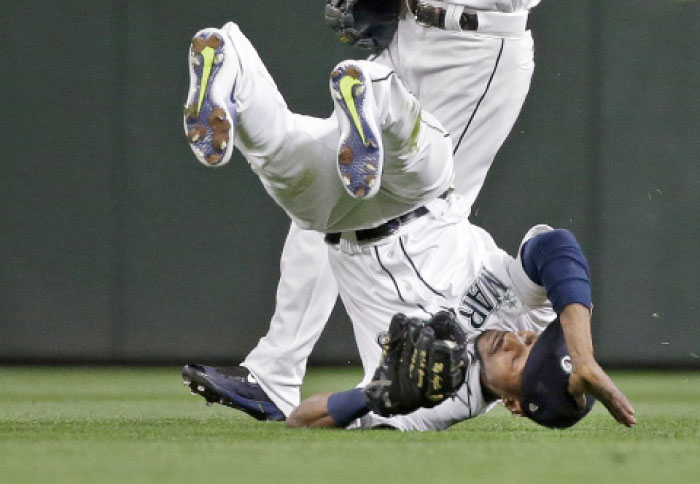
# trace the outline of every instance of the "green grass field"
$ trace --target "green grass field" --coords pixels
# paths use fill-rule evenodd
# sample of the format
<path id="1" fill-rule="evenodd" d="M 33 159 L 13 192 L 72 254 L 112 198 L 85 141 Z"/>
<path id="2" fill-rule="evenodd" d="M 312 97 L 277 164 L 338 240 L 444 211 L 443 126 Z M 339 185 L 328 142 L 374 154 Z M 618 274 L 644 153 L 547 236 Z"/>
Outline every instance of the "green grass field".
<path id="1" fill-rule="evenodd" d="M 700 482 L 700 373 L 613 373 L 615 380 L 635 405 L 640 423 L 633 430 L 618 426 L 598 404 L 592 414 L 575 428 L 565 431 L 550 431 L 509 415 L 500 407 L 489 414 L 440 433 L 402 433 L 390 431 L 291 430 L 278 423 L 259 423 L 236 411 L 219 406 L 205 408 L 202 398 L 190 396 L 180 382 L 179 369 L 64 369 L 2 368 L 0 382 L 0 482 L 10 484 L 33 483 L 354 483 L 550 482 L 598 484 L 627 482 L 648 483 Z M 359 379 L 359 370 L 315 370 L 310 370 L 303 394 L 351 387 Z"/>

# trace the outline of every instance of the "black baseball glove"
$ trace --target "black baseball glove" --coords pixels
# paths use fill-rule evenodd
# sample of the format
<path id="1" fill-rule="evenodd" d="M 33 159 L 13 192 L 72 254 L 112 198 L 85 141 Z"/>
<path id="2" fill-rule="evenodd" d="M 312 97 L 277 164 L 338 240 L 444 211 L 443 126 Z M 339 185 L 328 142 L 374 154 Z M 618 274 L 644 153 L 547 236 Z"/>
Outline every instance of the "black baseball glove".
<path id="1" fill-rule="evenodd" d="M 393 317 L 388 332 L 382 335 L 380 342 L 383 349 L 382 358 L 371 383 L 365 387 L 364 392 L 371 410 L 379 415 L 386 416 L 410 413 L 422 407 L 433 407 L 455 394 L 464 382 L 468 363 L 466 352 L 466 336 L 463 330 L 451 312 L 444 311 L 438 313 L 426 322 L 415 318 L 409 319 L 403 314 L 399 313 Z"/>
<path id="2" fill-rule="evenodd" d="M 327 0 L 325 10 L 325 18 L 327 23 L 339 36 L 343 42 L 360 47 L 376 50 L 382 50 L 388 46 L 397 28 L 400 9 L 402 0 Z"/>

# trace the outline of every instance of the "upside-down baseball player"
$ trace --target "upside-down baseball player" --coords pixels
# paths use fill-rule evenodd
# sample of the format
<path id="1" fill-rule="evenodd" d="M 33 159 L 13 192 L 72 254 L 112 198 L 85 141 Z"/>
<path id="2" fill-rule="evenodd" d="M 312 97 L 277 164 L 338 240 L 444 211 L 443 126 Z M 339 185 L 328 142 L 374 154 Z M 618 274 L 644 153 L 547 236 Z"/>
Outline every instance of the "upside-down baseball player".
<path id="1" fill-rule="evenodd" d="M 442 122 L 452 139 L 456 174 L 453 188 L 464 196 L 467 209 L 473 204 L 495 155 L 513 126 L 528 91 L 534 66 L 532 37 L 526 27 L 528 12 L 541 0 L 449 0 L 445 2 L 421 1 L 327 0 L 326 18 L 346 42 L 369 45 L 380 51 L 372 57 L 373 62 L 387 67 L 396 74 L 429 112 Z M 281 274 L 277 292 L 276 307 L 268 332 L 239 367 L 221 368 L 228 376 L 228 395 L 236 397 L 234 406 L 259 419 L 283 420 L 299 402 L 301 385 L 308 356 L 321 333 L 337 299 L 338 289 L 330 267 L 323 237 L 292 222 L 281 258 Z"/>
<path id="2" fill-rule="evenodd" d="M 442 257 L 442 270 L 449 266 L 453 273 L 448 281 L 429 278 L 430 261 L 414 261 L 420 269 L 419 283 L 429 284 L 437 298 L 445 300 L 444 309 L 426 322 L 408 319 L 402 314 L 395 315 L 385 336 L 381 340 L 383 355 L 371 380 L 366 368 L 365 379 L 358 388 L 344 392 L 317 394 L 302 402 L 286 421 L 289 427 L 332 427 L 355 428 L 391 427 L 403 430 L 441 430 L 489 411 L 499 399 L 515 415 L 526 416 L 537 423 L 552 428 L 566 428 L 575 424 L 591 410 L 595 395 L 602 401 L 617 421 L 627 426 L 636 425 L 635 410 L 595 361 L 590 332 L 591 291 L 586 260 L 573 234 L 565 230 L 554 230 L 547 226 L 536 226 L 527 233 L 515 260 L 499 249 L 486 233 L 465 222 L 439 229 L 440 245 L 432 250 L 431 259 Z M 399 236 L 407 247 L 419 234 Z M 453 329 L 444 320 L 454 321 L 459 329 Z M 425 331 L 437 321 L 439 329 Z M 398 272 L 397 266 L 387 270 Z"/>
<path id="3" fill-rule="evenodd" d="M 326 120 L 291 114 L 252 45 L 233 22 L 220 29 L 205 29 L 194 37 L 191 49 L 191 86 L 184 123 L 193 150 L 200 163 L 217 166 L 229 162 L 234 144 L 244 155 L 270 195 L 299 226 L 323 232 L 330 264 L 342 299 L 352 321 L 365 372 L 364 392 L 351 391 L 300 407 L 291 425 L 315 425 L 319 413 L 323 422 L 344 425 L 373 408 L 380 416 L 408 412 L 399 428 L 441 428 L 482 412 L 489 398 L 502 398 L 510 407 L 549 427 L 570 426 L 591 408 L 591 393 L 600 399 L 620 423 L 635 424 L 633 408 L 594 360 L 590 332 L 590 286 L 586 261 L 575 239 L 569 233 L 539 226 L 530 231 L 516 260 L 499 250 L 488 234 L 467 221 L 469 201 L 450 190 L 453 177 L 452 142 L 440 123 L 424 109 L 390 69 L 368 61 L 345 61 L 334 68 L 329 81 L 336 115 Z M 228 391 L 231 378 L 223 369 L 187 364 L 183 373 L 187 384 L 210 401 L 242 407 Z M 409 391 L 397 391 L 392 375 L 406 374 L 425 397 L 412 398 Z M 397 331 L 397 312 L 406 315 L 406 322 L 431 316 L 430 330 L 406 323 L 406 331 Z M 521 334 L 528 351 L 511 352 L 514 330 L 533 331 Z M 414 347 L 403 343 L 410 341 L 423 353 L 397 358 L 392 341 L 399 341 L 409 355 Z M 530 353 L 538 333 L 559 314 L 561 336 L 548 328 Z M 468 337 L 454 337 L 456 324 L 439 324 L 451 311 Z M 458 402 L 444 400 L 467 378 L 466 393 Z M 388 331 L 389 338 L 381 364 L 376 335 Z M 482 356 L 465 359 L 463 347 L 483 332 L 472 351 Z M 425 393 L 427 368 L 432 378 L 432 390 Z M 552 370 L 552 358 L 564 373 Z M 498 357 L 503 350 L 511 359 Z M 450 381 L 443 392 L 441 382 Z"/>

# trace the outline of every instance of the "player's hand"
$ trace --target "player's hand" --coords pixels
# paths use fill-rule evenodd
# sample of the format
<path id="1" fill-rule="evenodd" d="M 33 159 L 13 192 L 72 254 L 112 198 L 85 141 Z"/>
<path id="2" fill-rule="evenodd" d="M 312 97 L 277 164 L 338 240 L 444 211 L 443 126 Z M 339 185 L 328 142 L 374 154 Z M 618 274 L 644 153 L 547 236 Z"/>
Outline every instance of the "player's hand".
<path id="1" fill-rule="evenodd" d="M 635 410 L 626 397 L 617 387 L 610 378 L 597 363 L 594 361 L 584 365 L 575 365 L 572 373 L 570 377 L 569 391 L 581 407 L 585 407 L 585 393 L 593 394 L 608 410 L 611 415 L 620 423 L 630 428 L 636 424 Z"/>

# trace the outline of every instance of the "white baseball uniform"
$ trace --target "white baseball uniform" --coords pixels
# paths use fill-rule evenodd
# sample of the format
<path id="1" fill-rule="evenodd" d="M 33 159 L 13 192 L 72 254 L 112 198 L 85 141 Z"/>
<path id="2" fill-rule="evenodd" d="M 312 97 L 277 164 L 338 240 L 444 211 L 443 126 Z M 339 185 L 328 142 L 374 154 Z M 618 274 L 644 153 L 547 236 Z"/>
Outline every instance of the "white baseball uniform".
<path id="1" fill-rule="evenodd" d="M 539 0 L 455 0 L 439 4 L 450 9 L 453 15 L 458 14 L 462 8 L 473 9 L 479 14 L 480 31 L 447 30 L 419 26 L 410 13 L 400 19 L 398 30 L 389 48 L 372 60 L 395 71 L 410 91 L 417 96 L 423 107 L 443 123 L 452 138 L 456 172 L 455 189 L 465 197 L 468 208 L 472 205 L 483 184 L 487 172 L 496 154 L 516 120 L 528 91 L 534 66 L 532 37 L 525 27 L 527 11 L 538 4 Z M 299 404 L 301 386 L 309 354 L 322 331 L 337 299 L 338 290 L 331 271 L 324 242 L 321 235 L 301 229 L 293 222 L 282 255 L 276 308 L 268 332 L 243 362 L 273 402 L 287 415 Z"/>

